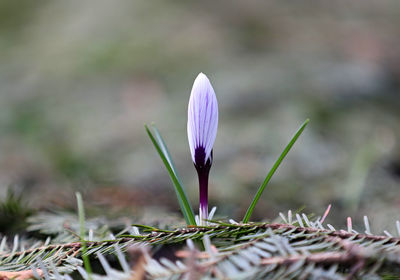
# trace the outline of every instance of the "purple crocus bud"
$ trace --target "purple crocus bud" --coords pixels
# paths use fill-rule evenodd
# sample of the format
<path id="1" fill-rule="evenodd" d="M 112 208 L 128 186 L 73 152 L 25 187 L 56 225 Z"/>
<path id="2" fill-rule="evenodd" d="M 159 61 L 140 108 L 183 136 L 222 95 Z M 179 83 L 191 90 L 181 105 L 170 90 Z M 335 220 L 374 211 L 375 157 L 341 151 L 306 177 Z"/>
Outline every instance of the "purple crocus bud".
<path id="1" fill-rule="evenodd" d="M 189 145 L 193 162 L 197 171 L 199 180 L 200 206 L 200 223 L 203 224 L 204 219 L 207 219 L 208 215 L 208 181 L 209 173 L 212 163 L 212 151 L 217 132 L 218 120 L 218 105 L 214 90 L 209 80 L 205 74 L 200 73 L 195 80 L 192 89 L 188 107 L 188 119 L 187 128 Z"/>

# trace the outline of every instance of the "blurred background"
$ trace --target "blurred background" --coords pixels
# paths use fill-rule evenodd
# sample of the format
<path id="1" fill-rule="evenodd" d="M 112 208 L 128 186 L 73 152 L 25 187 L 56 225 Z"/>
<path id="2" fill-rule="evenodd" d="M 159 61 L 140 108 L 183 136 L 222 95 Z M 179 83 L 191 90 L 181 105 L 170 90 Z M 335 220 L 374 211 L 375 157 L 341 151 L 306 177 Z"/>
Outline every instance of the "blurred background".
<path id="1" fill-rule="evenodd" d="M 322 215 L 329 203 L 333 206 L 327 222 L 343 226 L 348 215 L 354 218 L 354 229 L 362 229 L 362 216 L 369 215 L 372 230 L 391 229 L 400 216 L 400 27 L 400 3 L 396 1 L 361 0 L 351 1 L 150 1 L 58 1 L 21 1 L 0 1 L 0 171 L 1 229 L 8 228 L 17 219 L 6 209 L 12 201 L 23 201 L 20 220 L 38 210 L 76 209 L 74 191 L 81 191 L 92 215 L 139 217 L 147 222 L 162 220 L 168 224 L 169 219 L 180 215 L 174 192 L 166 171 L 144 130 L 143 124 L 155 121 L 165 139 L 193 204 L 197 209 L 197 177 L 191 162 L 186 133 L 187 105 L 193 81 L 199 72 L 206 72 L 214 87 L 219 103 L 219 129 L 214 149 L 214 161 L 210 181 L 210 204 L 218 206 L 217 216 L 240 220 L 269 169 L 300 124 L 308 117 L 312 121 L 277 172 L 256 208 L 253 220 L 271 220 L 280 213 L 305 207 L 304 212 Z"/>

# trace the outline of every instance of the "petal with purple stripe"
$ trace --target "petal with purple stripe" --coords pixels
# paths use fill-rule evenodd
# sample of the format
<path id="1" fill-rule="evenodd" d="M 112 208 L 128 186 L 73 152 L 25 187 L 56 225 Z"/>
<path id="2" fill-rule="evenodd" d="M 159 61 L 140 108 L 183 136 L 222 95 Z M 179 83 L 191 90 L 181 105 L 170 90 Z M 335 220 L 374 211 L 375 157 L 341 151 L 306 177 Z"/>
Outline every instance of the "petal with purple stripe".
<path id="1" fill-rule="evenodd" d="M 218 105 L 214 90 L 209 80 L 205 74 L 200 73 L 195 80 L 192 89 L 188 107 L 188 120 L 187 127 L 189 144 L 193 162 L 198 166 L 205 165 L 211 156 L 211 151 L 217 134 L 218 118 Z M 202 149 L 205 156 L 199 157 L 201 156 L 196 157 L 196 151 L 200 152 Z"/>

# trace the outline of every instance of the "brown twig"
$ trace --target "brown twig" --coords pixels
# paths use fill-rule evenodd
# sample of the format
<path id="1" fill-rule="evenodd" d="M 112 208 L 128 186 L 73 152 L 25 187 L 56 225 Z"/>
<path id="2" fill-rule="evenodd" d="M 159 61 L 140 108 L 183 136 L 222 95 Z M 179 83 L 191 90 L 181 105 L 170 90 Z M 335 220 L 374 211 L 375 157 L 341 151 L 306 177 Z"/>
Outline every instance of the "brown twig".
<path id="1" fill-rule="evenodd" d="M 350 268 L 350 272 L 348 274 L 346 279 L 352 279 L 364 266 L 373 256 L 368 250 L 359 245 L 338 237 L 326 236 L 325 240 L 329 242 L 336 243 L 342 251 L 318 252 L 306 255 L 284 256 L 274 256 L 269 258 L 265 258 L 260 261 L 260 265 L 269 265 L 288 266 L 303 260 L 305 263 L 325 266 L 326 265 L 340 264 Z M 202 263 L 197 265 L 202 271 L 205 271 L 217 263 L 229 257 L 232 254 L 225 254 L 211 260 L 211 256 L 207 252 L 196 252 L 195 257 L 199 260 L 206 260 Z M 182 258 L 193 258 L 193 257 L 190 251 L 181 250 L 176 253 L 176 256 Z M 248 247 L 255 242 L 252 242 L 247 244 L 243 247 Z"/>
<path id="2" fill-rule="evenodd" d="M 147 263 L 146 256 L 147 254 L 148 256 L 148 252 L 147 248 L 145 248 L 131 247 L 128 251 L 132 258 L 133 257 L 137 259 L 131 269 L 135 273 L 131 275 L 130 280 L 141 280 L 146 279 L 146 269 L 145 267 Z"/>
<path id="3" fill-rule="evenodd" d="M 349 254 L 345 252 L 324 252 L 320 253 L 314 253 L 307 255 L 301 255 L 281 257 L 281 256 L 277 257 L 273 257 L 262 259 L 261 262 L 262 265 L 270 265 L 274 264 L 281 265 L 290 265 L 299 261 L 303 260 L 307 263 L 322 264 L 330 265 L 328 264 L 349 264 L 355 261 L 353 257 Z"/>
<path id="4" fill-rule="evenodd" d="M 366 262 L 371 256 L 365 252 L 361 246 L 357 245 L 353 247 L 349 247 L 346 243 L 346 251 L 322 252 L 312 253 L 307 255 L 283 256 L 275 256 L 268 258 L 263 258 L 258 265 L 268 265 L 289 266 L 300 261 L 304 261 L 305 263 L 319 265 L 330 265 L 337 264 L 344 265 L 348 267 L 352 267 L 348 275 L 350 280 L 360 271 Z M 206 252 L 197 252 L 195 256 L 191 255 L 191 252 L 187 251 L 178 251 L 178 257 L 188 258 L 193 260 L 193 256 L 197 259 L 209 259 L 208 261 L 205 261 L 196 265 L 197 269 L 201 271 L 206 271 L 217 263 L 222 261 L 224 259 L 229 258 L 230 254 L 226 255 L 222 255 L 214 259 L 210 259 L 212 257 Z M 191 272 L 188 267 L 186 272 Z M 333 241 L 339 241 L 338 239 Z"/>
<path id="5" fill-rule="evenodd" d="M 38 251 L 38 252 L 43 250 L 47 251 L 55 249 L 79 249 L 83 246 L 81 242 L 70 242 L 72 243 L 58 244 L 48 245 L 17 252 L 4 254 L 0 254 L 0 258 L 4 258 L 12 256 L 19 256 L 23 254 L 27 254 Z M 121 238 L 119 239 L 103 241 L 86 241 L 86 247 L 90 247 L 108 244 L 122 243 L 125 242 L 131 241 L 135 238 Z"/>
<path id="6" fill-rule="evenodd" d="M 134 240 L 141 241 L 148 241 L 155 238 L 159 240 L 169 235 L 174 236 L 186 233 L 193 233 L 197 232 L 202 233 L 209 231 L 213 229 L 218 230 L 225 230 L 239 227 L 257 230 L 260 229 L 283 230 L 287 231 L 291 230 L 295 233 L 305 232 L 306 233 L 316 233 L 333 237 L 337 237 L 341 239 L 347 239 L 351 237 L 354 239 L 360 239 L 376 241 L 381 241 L 385 240 L 391 243 L 400 243 L 400 238 L 394 237 L 382 236 L 363 234 L 356 234 L 341 230 L 337 231 L 325 230 L 316 228 L 304 227 L 300 227 L 292 225 L 276 223 L 266 223 L 264 224 L 242 224 L 229 226 L 223 225 L 216 226 L 212 228 L 208 227 L 190 227 L 176 230 L 172 232 L 155 231 L 146 235 L 131 237 L 126 237 L 113 240 L 101 241 L 85 241 L 88 247 L 103 245 L 108 244 L 122 243 Z M 74 242 L 70 243 L 49 245 L 10 254 L 0 254 L 0 258 L 3 258 L 11 256 L 18 256 L 22 254 L 28 254 L 32 252 L 44 250 L 53 250 L 61 247 L 65 249 L 72 248 L 72 249 L 81 248 L 81 242 Z"/>
<path id="7" fill-rule="evenodd" d="M 172 232 L 154 232 L 146 236 L 146 235 L 142 236 L 145 238 L 152 237 L 157 237 L 161 238 L 170 235 L 180 235 L 185 233 L 206 232 L 212 230 L 212 229 L 219 230 L 231 229 L 240 227 L 254 230 L 261 229 L 267 229 L 278 230 L 280 229 L 290 231 L 288 230 L 293 230 L 293 232 L 298 233 L 302 232 L 309 233 L 318 233 L 341 238 L 346 239 L 352 237 L 355 239 L 362 239 L 376 241 L 380 241 L 385 240 L 391 243 L 400 243 L 400 238 L 396 237 L 392 237 L 376 235 L 372 235 L 359 233 L 357 234 L 342 230 L 337 231 L 333 231 L 325 229 L 314 228 L 308 227 L 301 227 L 293 225 L 276 223 L 254 224 L 239 224 L 230 226 L 224 225 L 220 225 L 213 227 L 190 227 L 176 230 Z"/>
<path id="8" fill-rule="evenodd" d="M 326 234 L 326 235 L 338 237 L 342 239 L 346 239 L 352 237 L 355 239 L 361 239 L 377 241 L 387 240 L 387 242 L 396 243 L 400 243 L 400 238 L 394 237 L 383 236 L 363 234 L 359 233 L 357 234 L 348 232 L 343 230 L 335 231 L 319 229 L 315 228 L 303 227 L 299 227 L 292 225 L 273 223 L 271 224 L 266 224 L 262 225 L 262 228 L 270 228 L 274 230 L 279 229 L 294 230 L 296 232 L 317 233 Z"/>
<path id="9" fill-rule="evenodd" d="M 19 272 L 0 271 L 0 279 L 9 280 L 9 279 L 22 280 L 32 279 L 34 278 L 34 274 L 32 269 L 28 269 L 30 270 L 18 271 Z M 41 270 L 37 270 L 38 275 L 41 277 L 43 276 L 43 272 Z"/>

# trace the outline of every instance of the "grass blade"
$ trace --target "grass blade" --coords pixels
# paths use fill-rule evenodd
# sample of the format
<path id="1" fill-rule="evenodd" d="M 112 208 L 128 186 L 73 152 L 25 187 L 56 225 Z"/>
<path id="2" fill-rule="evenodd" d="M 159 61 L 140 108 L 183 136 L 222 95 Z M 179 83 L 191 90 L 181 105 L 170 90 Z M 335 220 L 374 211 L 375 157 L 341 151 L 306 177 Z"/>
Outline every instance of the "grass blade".
<path id="1" fill-rule="evenodd" d="M 170 176 L 172 182 L 174 186 L 180 207 L 186 221 L 187 225 L 196 225 L 194 214 L 193 210 L 185 192 L 176 170 L 173 164 L 172 158 L 171 158 L 166 145 L 161 136 L 159 132 L 155 126 L 152 126 L 154 132 L 154 136 L 153 134 L 147 125 L 145 125 L 145 129 L 162 160 Z"/>
<path id="2" fill-rule="evenodd" d="M 267 185 L 277 169 L 294 144 L 297 140 L 307 125 L 309 121 L 307 118 L 297 131 L 283 151 L 279 157 L 270 170 L 261 186 L 259 188 L 243 219 L 243 223 L 247 223 L 252 214 L 254 209 L 264 190 Z"/>
<path id="3" fill-rule="evenodd" d="M 156 138 L 157 142 L 159 145 L 169 164 L 171 168 L 178 180 L 181 185 L 182 185 L 181 180 L 180 182 L 179 176 L 177 172 L 169 152 L 165 143 L 159 131 L 156 126 L 152 125 L 152 128 Z"/>
<path id="4" fill-rule="evenodd" d="M 186 200 L 189 205 L 191 214 L 195 217 L 195 215 L 192 209 L 193 209 L 188 199 L 179 176 L 169 152 L 169 151 L 159 131 L 156 126 L 153 124 L 151 126 L 153 130 L 156 140 L 160 147 L 169 164 L 170 167 L 174 173 L 175 176 L 180 186 L 178 186 L 177 194 L 180 205 L 182 204 L 183 208 L 185 203 L 182 201 Z M 180 194 L 182 190 L 183 195 L 184 196 L 180 195 Z M 182 214 L 186 215 L 186 211 Z M 187 221 L 186 217 L 185 218 Z"/>
<path id="5" fill-rule="evenodd" d="M 84 264 L 85 269 L 88 275 L 88 279 L 92 279 L 91 277 L 92 271 L 90 261 L 88 256 L 86 255 L 87 249 L 85 237 L 85 215 L 83 202 L 81 194 L 78 191 L 76 194 L 77 201 L 80 230 L 80 238 L 82 245 L 82 253 L 81 253 Z"/>

